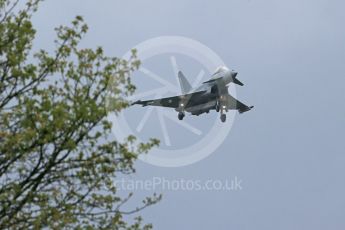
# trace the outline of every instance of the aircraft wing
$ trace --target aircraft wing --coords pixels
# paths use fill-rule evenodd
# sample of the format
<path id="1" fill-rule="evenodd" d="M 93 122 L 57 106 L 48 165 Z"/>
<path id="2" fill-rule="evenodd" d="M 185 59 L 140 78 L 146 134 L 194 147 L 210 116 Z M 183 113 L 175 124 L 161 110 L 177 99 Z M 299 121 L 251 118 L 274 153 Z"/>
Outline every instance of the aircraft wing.
<path id="1" fill-rule="evenodd" d="M 228 95 L 230 94 L 226 95 L 225 100 L 224 100 L 226 105 L 228 109 L 234 109 L 239 111 L 239 113 L 247 112 L 253 108 L 253 106 L 248 106 L 239 101 L 230 95 Z"/>
<path id="2" fill-rule="evenodd" d="M 193 98 L 197 96 L 206 92 L 207 91 L 199 91 L 193 93 L 182 95 L 175 96 L 157 99 L 152 100 L 140 101 L 142 100 L 135 101 L 132 105 L 138 104 L 144 106 L 158 106 L 174 108 L 178 108 L 182 102 L 186 107 L 191 101 L 192 103 Z"/>

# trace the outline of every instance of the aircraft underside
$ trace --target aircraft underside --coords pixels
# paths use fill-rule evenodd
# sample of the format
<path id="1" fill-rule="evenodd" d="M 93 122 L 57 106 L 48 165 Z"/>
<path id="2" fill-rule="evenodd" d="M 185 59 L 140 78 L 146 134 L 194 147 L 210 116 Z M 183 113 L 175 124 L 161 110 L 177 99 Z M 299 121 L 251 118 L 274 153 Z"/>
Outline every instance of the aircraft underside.
<path id="1" fill-rule="evenodd" d="M 216 110 L 216 112 L 220 112 L 220 118 L 222 122 L 226 122 L 226 114 L 225 114 L 229 109 L 226 105 L 221 103 L 221 99 L 225 96 L 215 95 L 211 93 L 192 98 L 189 101 L 185 106 L 179 106 L 181 107 L 174 109 L 179 112 L 178 113 L 178 119 L 182 121 L 185 115 L 185 112 L 192 113 L 190 114 L 198 116 L 204 113 L 209 113 L 211 109 L 212 110 Z"/>

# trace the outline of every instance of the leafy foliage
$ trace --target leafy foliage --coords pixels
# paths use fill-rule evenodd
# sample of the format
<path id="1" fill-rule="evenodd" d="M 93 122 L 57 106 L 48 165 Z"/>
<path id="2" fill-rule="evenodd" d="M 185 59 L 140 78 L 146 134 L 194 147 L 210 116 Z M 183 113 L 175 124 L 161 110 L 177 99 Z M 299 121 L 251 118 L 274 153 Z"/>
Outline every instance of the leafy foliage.
<path id="1" fill-rule="evenodd" d="M 143 225 L 140 217 L 135 218 L 130 225 L 123 220 L 125 214 L 132 214 L 160 200 L 160 196 L 154 196 L 146 199 L 142 206 L 128 212 L 123 212 L 122 207 L 132 195 L 124 198 L 118 196 L 114 181 L 114 177 L 135 172 L 133 164 L 139 154 L 146 153 L 149 149 L 158 144 L 158 140 L 152 140 L 147 143 L 138 143 L 132 135 L 122 143 L 112 139 L 111 132 L 112 124 L 106 119 L 108 112 L 119 112 L 128 106 L 125 97 L 133 93 L 135 89 L 130 80 L 130 74 L 141 65 L 133 50 L 131 59 L 126 61 L 118 58 L 107 57 L 101 48 L 93 49 L 79 48 L 79 43 L 88 29 L 81 16 L 77 16 L 70 26 L 62 26 L 56 29 L 57 35 L 55 52 L 49 53 L 43 50 L 33 53 L 32 46 L 36 32 L 31 22 L 31 16 L 37 9 L 40 0 L 27 1 L 24 9 L 16 10 L 18 1 L 0 0 L 0 160 L 0 228 L 34 228 L 38 229 L 46 227 L 54 229 L 68 228 L 85 229 L 150 229 L 151 225 Z"/>

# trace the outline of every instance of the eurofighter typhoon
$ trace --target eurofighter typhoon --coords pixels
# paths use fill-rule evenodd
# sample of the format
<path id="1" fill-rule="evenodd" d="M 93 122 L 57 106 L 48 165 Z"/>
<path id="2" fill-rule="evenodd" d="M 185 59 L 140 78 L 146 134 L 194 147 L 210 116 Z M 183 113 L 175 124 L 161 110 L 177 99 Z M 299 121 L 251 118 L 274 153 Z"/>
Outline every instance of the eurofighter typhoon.
<path id="1" fill-rule="evenodd" d="M 209 80 L 204 82 L 199 86 L 193 89 L 181 71 L 178 72 L 178 77 L 182 93 L 181 95 L 151 100 L 147 100 L 143 101 L 139 100 L 131 104 L 138 104 L 144 106 L 159 106 L 172 108 L 178 112 L 178 119 L 182 120 L 187 112 L 197 116 L 204 113 L 209 113 L 210 109 L 220 113 L 220 118 L 222 122 L 226 122 L 226 113 L 229 110 L 238 110 L 239 113 L 243 113 L 251 110 L 254 106 L 248 106 L 231 96 L 228 91 L 229 84 L 232 83 L 243 86 L 243 83 L 239 81 L 236 77 L 238 73 L 230 70 L 227 67 L 221 66 L 214 72 Z"/>

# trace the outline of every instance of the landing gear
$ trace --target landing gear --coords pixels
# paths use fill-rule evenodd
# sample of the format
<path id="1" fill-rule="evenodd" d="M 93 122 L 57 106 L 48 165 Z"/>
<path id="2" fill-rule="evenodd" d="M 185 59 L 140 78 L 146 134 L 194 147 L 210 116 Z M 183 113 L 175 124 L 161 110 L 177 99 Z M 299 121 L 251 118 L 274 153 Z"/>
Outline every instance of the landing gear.
<path id="1" fill-rule="evenodd" d="M 219 100 L 218 101 L 217 99 L 215 108 L 217 112 L 220 112 L 220 119 L 222 123 L 223 121 L 223 124 L 226 120 L 226 113 L 228 110 L 226 106 L 227 105 L 221 104 Z M 220 98 L 221 101 L 222 97 L 222 95 Z"/>
<path id="2" fill-rule="evenodd" d="M 223 123 L 226 121 L 226 114 L 221 114 L 220 118 Z"/>
<path id="3" fill-rule="evenodd" d="M 219 112 L 220 110 L 220 104 L 218 100 L 217 100 L 215 108 L 216 112 Z"/>
<path id="4" fill-rule="evenodd" d="M 183 119 L 185 115 L 183 112 L 179 112 L 178 114 L 178 118 L 179 120 L 183 120 Z"/>

